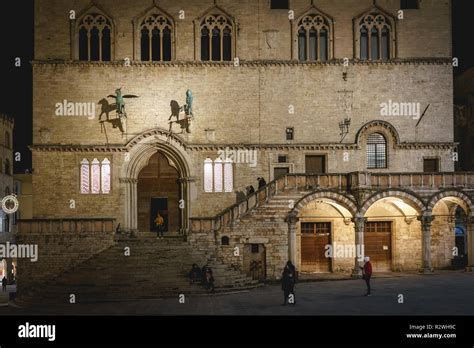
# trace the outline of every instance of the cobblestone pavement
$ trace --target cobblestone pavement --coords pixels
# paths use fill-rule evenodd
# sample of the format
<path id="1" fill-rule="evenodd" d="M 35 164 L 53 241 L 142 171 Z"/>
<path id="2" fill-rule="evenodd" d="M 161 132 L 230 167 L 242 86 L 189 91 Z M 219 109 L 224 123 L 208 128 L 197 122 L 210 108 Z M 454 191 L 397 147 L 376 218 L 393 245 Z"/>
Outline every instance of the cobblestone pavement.
<path id="1" fill-rule="evenodd" d="M 347 280 L 300 283 L 296 285 L 296 306 L 282 306 L 283 296 L 279 285 L 270 285 L 247 292 L 218 295 L 192 296 L 185 297 L 185 304 L 179 304 L 178 295 L 174 298 L 117 303 L 74 304 L 63 307 L 55 307 L 22 309 L 11 306 L 0 308 L 0 315 L 45 314 L 110 315 L 274 315 L 474 315 L 474 273 L 441 273 L 433 275 L 413 275 L 405 277 L 373 279 L 373 296 L 364 298 L 365 286 L 363 280 Z M 403 295 L 404 303 L 399 303 L 399 295 Z"/>

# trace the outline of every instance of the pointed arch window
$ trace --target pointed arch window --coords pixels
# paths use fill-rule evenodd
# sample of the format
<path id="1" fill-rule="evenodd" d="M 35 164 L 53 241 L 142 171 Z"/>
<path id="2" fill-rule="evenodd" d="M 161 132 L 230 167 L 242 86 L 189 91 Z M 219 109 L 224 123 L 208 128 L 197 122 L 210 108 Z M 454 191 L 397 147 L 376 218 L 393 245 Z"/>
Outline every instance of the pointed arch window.
<path id="1" fill-rule="evenodd" d="M 101 162 L 95 157 L 91 162 L 85 158 L 80 162 L 80 190 L 81 194 L 110 194 L 111 190 L 111 163 L 109 159 L 105 158 Z"/>
<path id="2" fill-rule="evenodd" d="M 111 61 L 112 29 L 112 22 L 102 14 L 90 13 L 83 16 L 78 25 L 78 36 L 79 60 L 86 61 Z"/>
<path id="3" fill-rule="evenodd" d="M 9 159 L 5 159 L 4 166 L 4 171 L 6 175 L 11 175 L 10 168 L 10 163 Z"/>
<path id="4" fill-rule="evenodd" d="M 6 148 L 10 148 L 11 146 L 11 141 L 10 134 L 7 130 L 5 133 L 4 145 Z"/>
<path id="5" fill-rule="evenodd" d="M 214 192 L 223 192 L 223 164 L 222 160 L 219 158 L 214 161 Z"/>
<path id="6" fill-rule="evenodd" d="M 100 192 L 100 163 L 96 158 L 92 161 L 91 168 L 91 193 L 94 194 L 99 194 Z"/>
<path id="7" fill-rule="evenodd" d="M 101 192 L 105 194 L 109 194 L 110 193 L 111 181 L 111 175 L 110 162 L 106 157 L 101 163 Z"/>
<path id="8" fill-rule="evenodd" d="M 214 162 L 208 157 L 204 162 L 204 192 L 209 193 L 213 192 L 220 193 L 224 192 L 229 193 L 233 192 L 233 182 L 234 178 L 233 167 L 233 161 L 227 158 L 224 162 L 221 158 L 217 158 Z"/>
<path id="9" fill-rule="evenodd" d="M 142 21 L 139 27 L 141 48 L 141 61 L 171 61 L 173 56 L 172 52 L 173 48 L 173 36 L 174 28 L 173 21 L 162 14 L 157 13 L 146 16 Z"/>
<path id="10" fill-rule="evenodd" d="M 229 193 L 233 192 L 233 180 L 234 182 L 233 173 L 233 164 L 231 159 L 226 159 L 224 166 L 224 192 Z"/>
<path id="11" fill-rule="evenodd" d="M 387 143 L 386 139 L 382 134 L 378 133 L 373 133 L 369 135 L 367 142 L 367 165 L 368 169 L 376 169 L 387 168 Z"/>
<path id="12" fill-rule="evenodd" d="M 213 14 L 205 17 L 201 22 L 201 60 L 206 61 L 231 61 L 233 56 L 233 24 L 232 20 L 221 14 Z"/>
<path id="13" fill-rule="evenodd" d="M 381 13 L 373 12 L 362 17 L 358 22 L 359 26 L 357 30 L 358 34 L 358 40 L 360 41 L 359 50 L 359 56 L 361 60 L 387 60 L 392 58 L 393 52 L 391 47 L 394 40 L 394 36 L 393 27 L 389 18 Z"/>
<path id="14" fill-rule="evenodd" d="M 86 194 L 90 192 L 90 173 L 89 162 L 87 159 L 83 159 L 81 163 L 80 181 L 81 183 L 81 192 L 82 194 Z"/>
<path id="15" fill-rule="evenodd" d="M 206 193 L 211 192 L 213 192 L 213 161 L 209 158 L 207 158 L 204 162 L 204 190 Z"/>
<path id="16" fill-rule="evenodd" d="M 298 57 L 300 61 L 326 61 L 330 59 L 329 54 L 329 49 L 330 43 L 329 41 L 331 29 L 331 20 L 320 14 L 316 13 L 306 15 L 298 21 Z"/>

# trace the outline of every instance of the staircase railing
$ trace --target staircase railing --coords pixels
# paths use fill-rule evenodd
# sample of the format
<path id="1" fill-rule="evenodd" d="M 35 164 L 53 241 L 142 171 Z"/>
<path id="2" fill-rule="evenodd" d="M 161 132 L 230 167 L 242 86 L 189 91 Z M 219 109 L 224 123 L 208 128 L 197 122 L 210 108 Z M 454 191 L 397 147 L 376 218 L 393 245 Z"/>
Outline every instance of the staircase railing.
<path id="1" fill-rule="evenodd" d="M 427 191 L 450 188 L 454 188 L 466 190 L 474 190 L 474 172 L 457 172 L 423 173 L 416 172 L 396 173 L 353 172 L 351 173 L 316 174 L 287 174 L 270 182 L 264 187 L 251 194 L 240 202 L 234 204 L 212 217 L 196 217 L 190 218 L 190 229 L 195 232 L 218 231 L 229 225 L 234 221 L 246 215 L 263 203 L 275 196 L 280 192 L 288 188 L 310 190 L 335 190 L 347 192 L 358 189 L 377 189 L 400 188 Z"/>

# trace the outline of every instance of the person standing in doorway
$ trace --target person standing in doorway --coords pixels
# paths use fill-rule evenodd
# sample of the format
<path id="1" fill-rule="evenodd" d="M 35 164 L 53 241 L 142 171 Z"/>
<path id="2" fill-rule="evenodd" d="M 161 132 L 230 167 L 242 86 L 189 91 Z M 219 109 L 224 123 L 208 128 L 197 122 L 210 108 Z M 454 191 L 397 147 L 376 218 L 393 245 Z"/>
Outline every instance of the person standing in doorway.
<path id="1" fill-rule="evenodd" d="M 7 290 L 7 278 L 4 276 L 2 280 L 2 288 L 3 292 L 6 292 Z"/>
<path id="2" fill-rule="evenodd" d="M 158 236 L 156 237 L 162 239 L 164 234 L 164 220 L 162 216 L 160 214 L 158 211 L 157 216 L 155 219 L 155 223 L 157 230 Z"/>
<path id="3" fill-rule="evenodd" d="M 294 288 L 296 281 L 296 270 L 294 266 L 291 261 L 288 261 L 283 271 L 282 276 L 282 289 L 284 293 L 284 303 L 281 305 L 286 305 L 288 300 L 289 304 L 295 305 L 295 299 Z"/>
<path id="4" fill-rule="evenodd" d="M 364 281 L 365 280 L 367 288 L 367 292 L 365 296 L 371 296 L 371 289 L 370 282 L 372 274 L 372 265 L 370 261 L 370 257 L 366 256 L 364 259 L 364 265 L 365 266 L 361 267 L 363 276 Z"/>

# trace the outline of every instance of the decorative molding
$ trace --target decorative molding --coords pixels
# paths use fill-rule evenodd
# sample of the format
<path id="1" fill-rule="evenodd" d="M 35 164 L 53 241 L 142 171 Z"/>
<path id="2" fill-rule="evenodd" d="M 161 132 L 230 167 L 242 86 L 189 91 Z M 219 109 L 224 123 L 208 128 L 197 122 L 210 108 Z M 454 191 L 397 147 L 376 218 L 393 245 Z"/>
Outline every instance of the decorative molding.
<path id="1" fill-rule="evenodd" d="M 120 178 L 119 181 L 121 183 L 132 184 L 136 184 L 138 183 L 138 179 L 132 178 Z"/>
<path id="2" fill-rule="evenodd" d="M 97 67 L 122 67 L 128 70 L 129 66 L 124 65 L 124 60 L 106 61 L 95 62 L 91 61 L 61 60 L 35 60 L 31 62 L 35 71 L 40 67 Z M 359 59 L 349 59 L 349 65 L 363 65 L 361 66 L 375 65 L 452 65 L 452 60 L 449 58 L 408 58 L 404 59 L 396 59 L 376 61 L 363 61 Z M 243 67 L 286 66 L 344 66 L 343 59 L 334 59 L 323 62 L 319 61 L 301 62 L 297 60 L 240 60 L 239 65 Z M 159 68 L 172 67 L 220 67 L 235 68 L 233 61 L 226 62 L 200 61 L 181 61 L 159 62 L 153 62 L 131 61 L 130 65 L 136 67 L 155 67 Z"/>
<path id="3" fill-rule="evenodd" d="M 177 136 L 173 135 L 174 140 L 187 151 L 191 152 L 208 151 L 216 151 L 228 148 L 231 150 L 248 149 L 270 150 L 277 151 L 285 151 L 296 150 L 302 151 L 359 150 L 362 148 L 356 144 L 343 144 L 337 143 L 315 144 L 187 144 L 184 140 Z M 134 146 L 139 144 L 139 142 L 149 136 L 162 134 L 161 130 L 147 132 L 136 137 L 126 144 L 111 144 L 108 146 L 95 144 L 91 145 L 59 144 L 34 144 L 29 147 L 32 151 L 53 152 L 104 152 L 108 153 L 112 152 L 121 153 L 127 152 Z M 457 143 L 403 143 L 395 146 L 398 149 L 421 149 L 444 150 L 449 150 L 457 146 Z"/>

